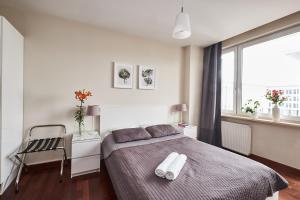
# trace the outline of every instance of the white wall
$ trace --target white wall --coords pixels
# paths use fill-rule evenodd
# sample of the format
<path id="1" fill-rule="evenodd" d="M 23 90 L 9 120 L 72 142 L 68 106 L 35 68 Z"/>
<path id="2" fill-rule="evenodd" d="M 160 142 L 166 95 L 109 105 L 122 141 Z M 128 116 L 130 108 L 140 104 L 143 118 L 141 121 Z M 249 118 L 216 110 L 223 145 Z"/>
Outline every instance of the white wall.
<path id="1" fill-rule="evenodd" d="M 300 169 L 300 161 L 299 157 L 300 149 L 300 129 L 295 127 L 289 127 L 281 125 L 271 125 L 258 122 L 252 122 L 240 120 L 232 119 L 229 120 L 227 119 L 225 120 L 228 121 L 250 125 L 252 129 L 252 140 L 251 153 L 289 166 Z"/>
<path id="2" fill-rule="evenodd" d="M 293 128 L 285 126 L 280 126 L 270 125 L 259 123 L 252 123 L 240 121 L 242 123 L 250 124 L 252 127 L 252 131 L 253 135 L 252 140 L 252 153 L 259 156 L 281 163 L 295 168 L 300 169 L 300 128 Z M 222 46 L 227 47 L 256 38 L 263 35 L 272 33 L 272 32 L 295 25 L 300 23 L 300 12 L 298 12 L 289 16 L 257 28 L 237 36 L 224 41 Z"/>
<path id="3" fill-rule="evenodd" d="M 194 125 L 198 125 L 199 120 L 199 116 L 201 101 L 202 82 L 203 64 L 203 48 L 196 46 L 186 46 L 188 47 L 184 47 L 185 69 L 185 73 L 184 78 L 185 76 L 184 87 L 184 101 L 188 106 L 188 111 L 184 116 L 184 120 L 190 124 Z"/>
<path id="4" fill-rule="evenodd" d="M 267 34 L 270 34 L 283 29 L 286 28 L 300 24 L 300 11 L 285 17 L 272 22 L 256 28 L 252 30 L 246 32 L 223 41 L 223 48 L 225 48 L 244 42 L 263 36 Z"/>
<path id="5" fill-rule="evenodd" d="M 66 125 L 69 133 L 77 130 L 77 125 L 72 117 L 76 103 L 74 96 L 74 91 L 83 88 L 91 90 L 94 94 L 85 104 L 139 104 L 172 105 L 182 102 L 182 86 L 184 66 L 182 48 L 153 41 L 122 34 L 79 23 L 45 15 L 17 11 L 9 8 L 0 8 L 0 14 L 5 16 L 25 37 L 24 90 L 24 127 L 26 131 L 32 125 L 54 123 L 62 123 Z M 112 88 L 112 61 L 136 64 L 148 64 L 157 67 L 158 85 L 157 90 L 137 90 L 137 76 L 134 77 L 134 89 L 118 89 Z M 29 162 L 34 162 L 56 158 L 51 155 L 41 155 L 34 159 L 29 158 Z M 135 74 L 138 69 L 135 65 Z"/>
<path id="6" fill-rule="evenodd" d="M 171 105 L 183 102 L 189 104 L 190 111 L 185 118 L 192 124 L 197 124 L 199 113 L 202 76 L 202 59 L 203 55 L 202 48 L 192 47 L 181 48 L 101 29 L 95 27 L 44 15 L 22 12 L 1 7 L 0 14 L 5 16 L 25 37 L 24 98 L 24 126 L 26 131 L 32 125 L 47 123 L 65 123 L 69 133 L 77 129 L 72 116 L 76 102 L 73 96 L 73 90 L 84 88 L 92 90 L 95 94 L 86 104 L 130 104 L 145 103 Z M 300 151 L 299 146 L 300 134 L 298 129 L 283 127 L 277 127 L 253 123 L 253 134 L 252 153 L 300 169 L 300 160 L 297 156 Z M 158 89 L 152 91 L 136 90 L 136 82 L 133 90 L 112 89 L 112 61 L 117 61 L 135 64 L 151 64 L 158 67 Z M 296 14 L 225 41 L 223 46 L 229 46 L 287 26 L 297 24 L 300 20 L 300 12 Z M 54 155 L 42 155 L 28 161 L 32 162 L 54 159 Z"/>

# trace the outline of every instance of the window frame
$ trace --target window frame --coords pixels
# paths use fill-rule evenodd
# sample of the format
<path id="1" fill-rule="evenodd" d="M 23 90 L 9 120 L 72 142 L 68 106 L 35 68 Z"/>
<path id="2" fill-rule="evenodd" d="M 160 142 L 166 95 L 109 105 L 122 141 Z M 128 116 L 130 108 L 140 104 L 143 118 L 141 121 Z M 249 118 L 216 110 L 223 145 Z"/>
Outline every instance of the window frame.
<path id="1" fill-rule="evenodd" d="M 222 49 L 222 54 L 227 53 L 233 51 L 234 53 L 234 81 L 233 104 L 233 111 L 229 112 L 228 110 L 222 110 L 222 116 L 224 113 L 224 115 L 228 114 L 242 116 L 247 116 L 247 114 L 246 114 L 241 111 L 242 103 L 242 88 L 243 56 L 243 49 L 254 45 L 262 43 L 282 37 L 299 32 L 300 32 L 300 25 L 296 25 L 285 29 L 276 31 L 272 33 L 265 35 L 259 37 L 245 42 L 228 47 Z M 281 115 L 281 119 L 285 120 L 296 121 L 300 122 L 300 116 L 296 117 L 293 116 Z M 261 113 L 258 114 L 263 118 L 270 119 L 271 117 L 271 113 L 267 114 Z"/>
<path id="2" fill-rule="evenodd" d="M 222 113 L 225 114 L 233 114 L 237 113 L 237 108 L 236 104 L 237 98 L 236 92 L 237 94 L 237 80 L 236 82 L 237 74 L 237 47 L 230 47 L 222 50 L 222 55 L 228 53 L 233 52 L 234 54 L 234 72 L 233 89 L 233 110 L 222 110 Z"/>

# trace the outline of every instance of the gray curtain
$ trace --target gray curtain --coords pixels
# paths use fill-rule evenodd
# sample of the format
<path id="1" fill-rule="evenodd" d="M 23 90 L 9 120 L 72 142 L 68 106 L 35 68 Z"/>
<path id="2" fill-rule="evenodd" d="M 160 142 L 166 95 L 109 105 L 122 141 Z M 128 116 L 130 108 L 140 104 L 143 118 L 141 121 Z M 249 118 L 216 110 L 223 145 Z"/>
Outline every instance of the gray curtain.
<path id="1" fill-rule="evenodd" d="M 204 50 L 203 71 L 202 91 L 201 104 L 200 121 L 198 135 L 198 140 L 220 147 L 222 146 L 221 129 L 221 62 L 222 46 L 221 42 L 205 48 Z"/>

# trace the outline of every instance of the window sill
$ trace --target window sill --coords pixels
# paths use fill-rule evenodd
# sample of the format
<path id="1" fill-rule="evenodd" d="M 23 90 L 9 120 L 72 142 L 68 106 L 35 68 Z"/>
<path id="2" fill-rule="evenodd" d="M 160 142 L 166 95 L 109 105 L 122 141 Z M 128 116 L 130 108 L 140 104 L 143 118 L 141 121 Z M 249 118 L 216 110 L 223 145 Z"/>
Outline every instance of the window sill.
<path id="1" fill-rule="evenodd" d="M 235 120 L 251 122 L 258 123 L 266 124 L 271 125 L 282 126 L 287 127 L 300 128 L 300 123 L 298 122 L 293 121 L 289 121 L 283 120 L 279 122 L 275 122 L 269 119 L 265 119 L 259 118 L 255 119 L 250 117 L 244 116 L 234 115 L 230 115 L 226 114 L 228 115 L 222 115 L 222 120 Z"/>

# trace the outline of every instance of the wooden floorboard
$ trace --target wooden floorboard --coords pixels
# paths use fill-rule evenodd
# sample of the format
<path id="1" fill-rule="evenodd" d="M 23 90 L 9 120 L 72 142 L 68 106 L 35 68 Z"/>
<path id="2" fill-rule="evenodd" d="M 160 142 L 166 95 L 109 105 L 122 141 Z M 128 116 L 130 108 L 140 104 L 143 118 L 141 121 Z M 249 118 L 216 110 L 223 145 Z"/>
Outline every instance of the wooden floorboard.
<path id="1" fill-rule="evenodd" d="M 103 162 L 101 165 L 101 172 L 82 176 L 71 179 L 70 176 L 70 162 L 65 167 L 64 181 L 59 184 L 59 171 L 60 167 L 59 163 L 49 163 L 51 164 L 46 164 L 29 167 L 29 171 L 22 176 L 19 193 L 15 193 L 14 185 L 11 185 L 7 190 L 0 198 L 0 200 L 97 200 L 112 200 L 116 199 L 110 179 Z M 280 200 L 300 200 L 300 171 L 251 154 L 250 158 L 262 163 L 272 168 L 278 172 L 289 181 L 289 187 L 286 189 L 280 192 Z"/>
<path id="2" fill-rule="evenodd" d="M 20 189 L 18 193 L 15 193 L 14 185 L 11 185 L 0 198 L 0 200 L 114 200 L 116 199 L 110 179 L 105 167 L 101 162 L 101 172 L 81 176 L 70 179 L 70 162 L 64 168 L 65 172 L 62 184 L 59 181 L 59 175 L 60 163 L 54 163 L 46 164 L 34 166 L 30 166 L 28 172 L 23 174 L 20 184 Z"/>

